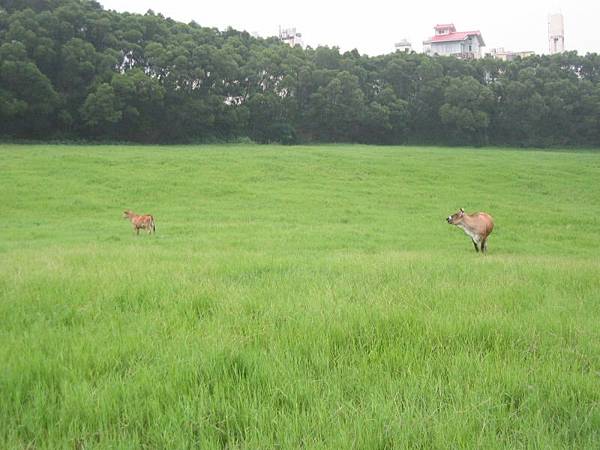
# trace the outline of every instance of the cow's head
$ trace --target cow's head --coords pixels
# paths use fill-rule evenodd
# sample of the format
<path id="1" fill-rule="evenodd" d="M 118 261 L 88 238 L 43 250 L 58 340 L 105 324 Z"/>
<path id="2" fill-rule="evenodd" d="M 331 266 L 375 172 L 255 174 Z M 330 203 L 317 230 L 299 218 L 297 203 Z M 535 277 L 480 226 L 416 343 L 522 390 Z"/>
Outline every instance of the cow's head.
<path id="1" fill-rule="evenodd" d="M 446 219 L 449 224 L 459 224 L 463 219 L 465 213 L 463 208 L 460 208 L 457 212 L 447 217 Z"/>
<path id="2" fill-rule="evenodd" d="M 123 214 L 122 218 L 125 219 L 129 218 L 131 213 L 131 211 L 129 210 L 125 210 L 123 213 Z"/>

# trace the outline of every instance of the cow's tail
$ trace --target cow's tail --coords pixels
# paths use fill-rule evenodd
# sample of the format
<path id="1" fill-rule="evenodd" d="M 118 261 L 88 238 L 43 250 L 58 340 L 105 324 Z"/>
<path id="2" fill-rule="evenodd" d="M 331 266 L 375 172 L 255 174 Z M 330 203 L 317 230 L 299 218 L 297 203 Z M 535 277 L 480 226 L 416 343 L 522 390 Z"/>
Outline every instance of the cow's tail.
<path id="1" fill-rule="evenodd" d="M 151 225 L 153 233 L 155 233 L 155 222 L 153 216 L 151 216 Z"/>

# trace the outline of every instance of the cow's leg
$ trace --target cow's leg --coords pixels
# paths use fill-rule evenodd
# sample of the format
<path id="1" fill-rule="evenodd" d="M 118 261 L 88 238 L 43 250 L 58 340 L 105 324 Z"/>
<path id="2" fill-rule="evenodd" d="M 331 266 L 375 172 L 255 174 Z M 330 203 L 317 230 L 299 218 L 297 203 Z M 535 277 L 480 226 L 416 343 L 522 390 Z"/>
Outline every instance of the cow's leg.
<path id="1" fill-rule="evenodd" d="M 479 248 L 476 240 L 474 239 L 472 239 L 473 244 L 475 248 L 476 252 L 479 252 Z"/>
<path id="2" fill-rule="evenodd" d="M 136 227 L 136 234 L 139 235 L 139 227 Z"/>
<path id="3" fill-rule="evenodd" d="M 483 253 L 486 253 L 487 251 L 487 239 L 484 239 L 481 244 L 481 249 Z"/>

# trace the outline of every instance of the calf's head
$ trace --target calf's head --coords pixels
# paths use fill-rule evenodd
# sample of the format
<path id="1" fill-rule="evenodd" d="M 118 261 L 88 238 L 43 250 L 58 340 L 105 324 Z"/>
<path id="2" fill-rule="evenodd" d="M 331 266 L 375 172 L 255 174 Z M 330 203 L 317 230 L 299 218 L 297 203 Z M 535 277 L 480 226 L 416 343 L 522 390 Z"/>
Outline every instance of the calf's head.
<path id="1" fill-rule="evenodd" d="M 464 210 L 465 209 L 461 208 L 457 212 L 447 217 L 446 219 L 449 224 L 453 224 L 455 225 L 461 223 L 464 217 Z"/>
<path id="2" fill-rule="evenodd" d="M 125 219 L 129 218 L 131 214 L 131 211 L 129 210 L 125 210 L 123 213 L 122 218 Z"/>

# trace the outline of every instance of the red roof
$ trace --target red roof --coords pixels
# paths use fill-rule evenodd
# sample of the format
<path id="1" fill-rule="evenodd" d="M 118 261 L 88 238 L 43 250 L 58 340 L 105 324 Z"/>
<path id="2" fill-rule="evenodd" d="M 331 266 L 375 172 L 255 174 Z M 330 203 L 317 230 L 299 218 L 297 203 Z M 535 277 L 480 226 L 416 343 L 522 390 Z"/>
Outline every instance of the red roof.
<path id="1" fill-rule="evenodd" d="M 480 39 L 480 44 L 483 45 L 483 39 L 480 31 L 455 32 L 447 34 L 437 35 L 434 36 L 428 41 L 432 43 L 441 42 L 451 42 L 462 41 L 466 39 L 471 36 L 476 36 Z"/>

